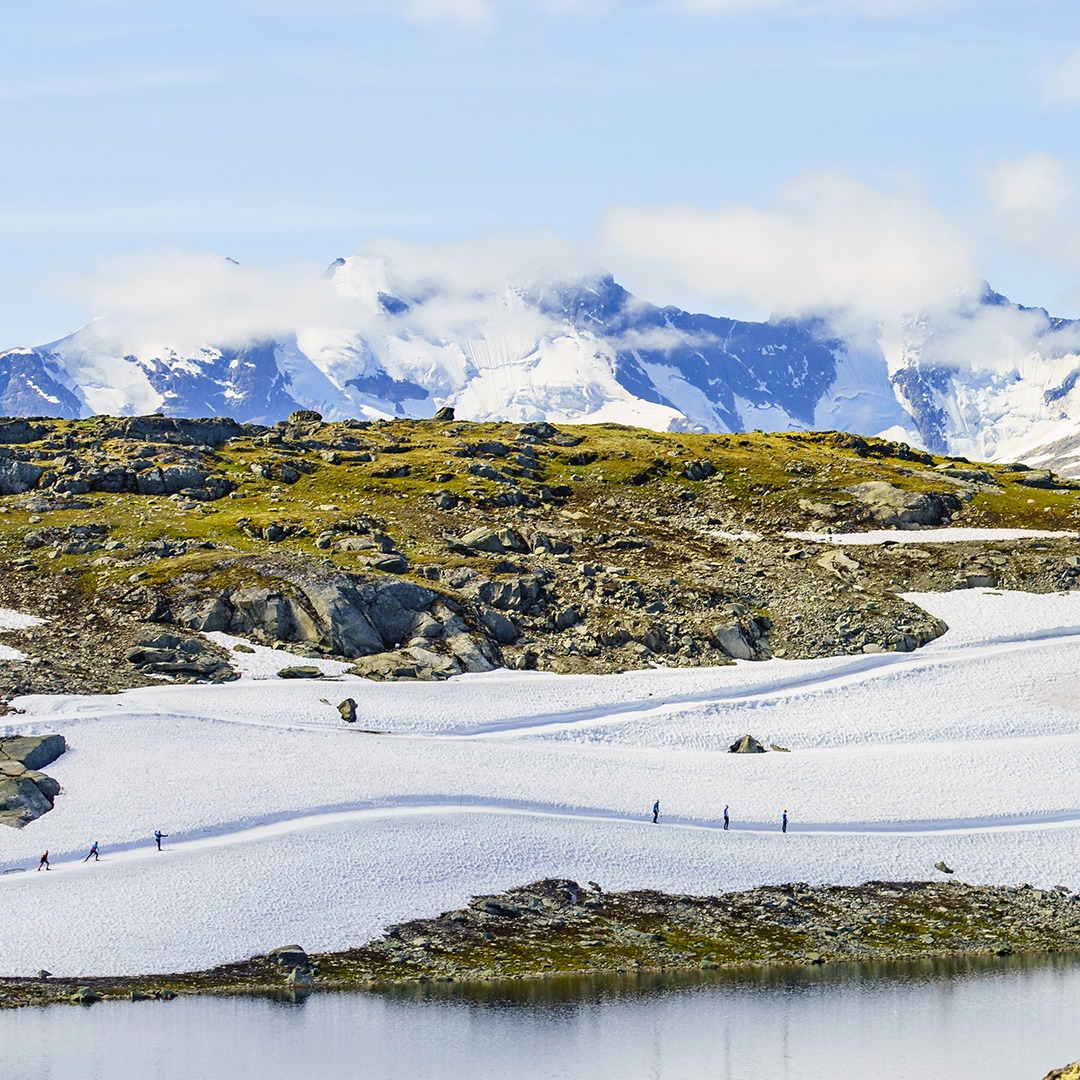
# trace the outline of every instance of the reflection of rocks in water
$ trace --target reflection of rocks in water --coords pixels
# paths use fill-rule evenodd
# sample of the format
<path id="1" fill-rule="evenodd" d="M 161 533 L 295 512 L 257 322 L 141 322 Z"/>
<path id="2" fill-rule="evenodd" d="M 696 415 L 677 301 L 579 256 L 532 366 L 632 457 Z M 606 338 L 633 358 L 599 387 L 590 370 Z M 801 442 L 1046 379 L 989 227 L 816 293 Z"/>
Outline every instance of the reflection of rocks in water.
<path id="1" fill-rule="evenodd" d="M 31 736 L 0 739 L 0 824 L 20 828 L 51 810 L 56 796 L 61 792 L 59 782 L 40 771 L 66 751 L 66 741 L 62 735 Z"/>

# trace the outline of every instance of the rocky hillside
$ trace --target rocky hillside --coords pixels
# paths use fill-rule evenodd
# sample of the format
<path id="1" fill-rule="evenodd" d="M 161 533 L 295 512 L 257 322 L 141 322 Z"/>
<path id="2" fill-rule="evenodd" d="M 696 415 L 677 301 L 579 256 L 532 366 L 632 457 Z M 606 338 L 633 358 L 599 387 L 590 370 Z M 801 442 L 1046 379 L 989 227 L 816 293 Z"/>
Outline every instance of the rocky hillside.
<path id="1" fill-rule="evenodd" d="M 228 655 L 196 632 L 220 630 L 307 656 L 346 658 L 359 673 L 378 678 L 436 678 L 500 665 L 565 672 L 606 672 L 655 664 L 702 665 L 747 659 L 915 649 L 945 627 L 897 595 L 905 591 L 986 586 L 1044 591 L 1070 589 L 1080 576 L 1076 541 L 1051 538 L 996 543 L 894 544 L 849 548 L 787 534 L 875 528 L 914 529 L 946 525 L 1080 529 L 1080 487 L 1045 471 L 933 457 L 899 444 L 835 433 L 665 434 L 613 425 L 472 424 L 443 420 L 323 423 L 315 413 L 300 412 L 272 427 L 157 417 L 0 421 L 0 603 L 45 618 L 33 631 L 5 631 L 2 638 L 28 658 L 4 664 L 0 692 L 113 689 L 161 678 L 232 678 Z"/>

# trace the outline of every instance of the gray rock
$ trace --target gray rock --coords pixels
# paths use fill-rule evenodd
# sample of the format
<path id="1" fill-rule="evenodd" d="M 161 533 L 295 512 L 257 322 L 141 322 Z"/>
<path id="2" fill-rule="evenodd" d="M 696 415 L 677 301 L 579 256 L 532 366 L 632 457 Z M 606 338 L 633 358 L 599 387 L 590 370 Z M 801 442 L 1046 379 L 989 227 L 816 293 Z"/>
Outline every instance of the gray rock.
<path id="1" fill-rule="evenodd" d="M 42 772 L 36 771 L 29 771 L 25 773 L 26 778 L 32 781 L 51 804 L 61 792 L 61 786 L 58 781 Z"/>
<path id="2" fill-rule="evenodd" d="M 737 620 L 729 624 L 717 624 L 712 627 L 712 635 L 718 647 L 727 655 L 735 659 L 750 660 L 754 655 L 754 649 L 746 634 L 744 627 Z"/>
<path id="3" fill-rule="evenodd" d="M 406 573 L 408 569 L 408 563 L 404 556 L 398 553 L 385 555 L 371 561 L 370 565 L 373 569 L 383 573 L 398 575 Z"/>
<path id="4" fill-rule="evenodd" d="M 40 467 L 21 461 L 6 458 L 0 460 L 0 495 L 8 495 L 21 494 L 36 488 L 45 470 Z"/>
<path id="5" fill-rule="evenodd" d="M 53 803 L 28 776 L 24 775 L 20 777 L 0 779 L 0 823 L 19 829 L 51 810 Z"/>
<path id="6" fill-rule="evenodd" d="M 293 944 L 274 948 L 267 952 L 266 959 L 283 966 L 307 968 L 309 964 L 308 954 L 301 946 Z"/>
<path id="7" fill-rule="evenodd" d="M 61 756 L 67 750 L 65 736 L 55 734 L 40 736 L 22 736 L 0 739 L 0 757 L 20 762 L 28 769 L 35 770 L 41 769 Z"/>
<path id="8" fill-rule="evenodd" d="M 322 415 L 315 410 L 303 409 L 292 411 L 288 418 L 288 423 L 293 425 L 312 424 L 318 424 L 322 423 Z"/>
<path id="9" fill-rule="evenodd" d="M 513 622 L 508 618 L 492 608 L 482 608 L 479 614 L 480 620 L 485 627 L 489 631 L 499 644 L 512 644 L 518 640 L 519 633 Z"/>
<path id="10" fill-rule="evenodd" d="M 69 1000 L 72 1004 L 83 1005 L 90 1005 L 100 1001 L 101 997 L 96 991 L 86 985 L 78 988 L 70 995 Z"/>
<path id="11" fill-rule="evenodd" d="M 294 987 L 312 987 L 314 984 L 314 978 L 312 972 L 305 967 L 298 967 L 293 968 L 286 980 L 288 984 Z"/>
<path id="12" fill-rule="evenodd" d="M 874 521 L 886 527 L 935 526 L 946 523 L 961 506 L 961 500 L 953 493 L 927 493 L 908 491 L 883 481 L 870 481 L 849 487 L 847 491 L 868 508 Z"/>
<path id="13" fill-rule="evenodd" d="M 356 701 L 350 697 L 338 704 L 337 708 L 343 719 L 346 723 L 355 723 L 357 718 Z"/>
<path id="14" fill-rule="evenodd" d="M 685 478 L 695 482 L 704 480 L 714 475 L 716 471 L 715 466 L 710 462 L 706 460 L 696 460 L 688 463 L 684 469 L 682 474 Z"/>
<path id="15" fill-rule="evenodd" d="M 767 752 L 765 747 L 754 737 L 750 734 L 746 734 L 735 741 L 729 748 L 729 753 L 744 754 L 758 754 Z"/>
<path id="16" fill-rule="evenodd" d="M 277 677 L 284 679 L 318 679 L 323 677 L 323 672 L 318 666 L 297 665 L 283 668 L 277 672 Z"/>
<path id="17" fill-rule="evenodd" d="M 1032 469 L 1012 477 L 1016 483 L 1028 487 L 1052 490 L 1060 487 L 1054 474 L 1051 470 Z"/>
<path id="18" fill-rule="evenodd" d="M 500 538 L 492 529 L 485 527 L 478 527 L 465 534 L 460 540 L 461 545 L 470 549 L 495 554 L 501 554 L 507 549 Z"/>
<path id="19" fill-rule="evenodd" d="M 455 411 L 453 407 L 448 406 L 444 406 L 435 411 L 433 419 L 440 422 L 450 422 L 454 420 L 455 416 Z"/>

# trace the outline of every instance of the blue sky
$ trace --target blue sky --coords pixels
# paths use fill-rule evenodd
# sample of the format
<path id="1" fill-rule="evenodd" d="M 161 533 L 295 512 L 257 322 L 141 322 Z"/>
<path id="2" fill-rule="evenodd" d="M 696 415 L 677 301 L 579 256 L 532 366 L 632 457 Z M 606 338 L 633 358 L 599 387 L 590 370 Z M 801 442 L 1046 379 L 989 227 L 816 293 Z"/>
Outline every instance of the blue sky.
<path id="1" fill-rule="evenodd" d="M 423 244 L 473 241 L 496 231 L 550 231 L 602 261 L 627 285 L 654 300 L 752 317 L 828 304 L 905 305 L 977 273 L 1014 298 L 1080 317 L 1080 5 L 1073 0 L 458 0 L 188 0 L 183 5 L 156 0 L 8 0 L 0 10 L 0 39 L 7 45 L 0 80 L 0 347 L 41 342 L 70 331 L 101 303 L 93 282 L 131 260 L 168 252 L 214 251 L 250 264 L 308 270 L 388 238 Z"/>

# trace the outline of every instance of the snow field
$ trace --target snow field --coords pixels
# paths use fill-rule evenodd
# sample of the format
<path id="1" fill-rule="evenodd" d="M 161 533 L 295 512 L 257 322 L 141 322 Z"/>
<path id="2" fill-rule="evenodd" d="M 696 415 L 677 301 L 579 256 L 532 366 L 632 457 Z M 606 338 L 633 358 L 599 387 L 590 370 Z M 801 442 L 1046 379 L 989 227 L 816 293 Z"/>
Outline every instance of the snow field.
<path id="1" fill-rule="evenodd" d="M 928 878 L 942 858 L 966 881 L 1080 886 L 1080 677 L 1080 596 L 1034 596 L 974 590 L 911 598 L 950 623 L 950 634 L 916 653 L 586 677 L 500 672 L 431 684 L 379 684 L 346 676 L 330 681 L 267 681 L 273 649 L 245 655 L 247 677 L 221 686 L 156 686 L 113 696 L 28 697 L 1 731 L 64 733 L 71 749 L 48 769 L 65 788 L 53 811 L 24 829 L 0 832 L 0 894 L 12 916 L 0 924 L 0 974 L 27 974 L 43 966 L 59 975 L 191 969 L 243 957 L 295 939 L 311 951 L 359 945 L 388 923 L 460 906 L 468 897 L 551 875 L 599 880 L 607 888 L 651 887 L 701 893 L 789 880 L 856 883 L 873 878 Z M 792 748 L 791 754 L 728 755 L 727 745 L 745 731 Z M 357 698 L 360 722 L 346 727 L 335 707 L 346 696 Z M 93 839 L 103 846 L 101 863 L 81 863 Z M 46 846 L 55 869 L 32 872 Z M 155 827 L 169 834 L 161 854 L 152 847 Z M 732 831 L 719 830 L 724 804 L 731 805 Z M 777 831 L 782 808 L 791 814 L 791 832 Z M 647 811 L 660 798 L 661 824 L 653 826 Z"/>

